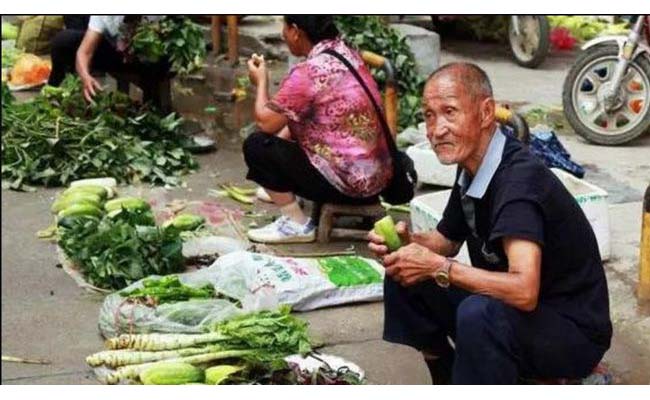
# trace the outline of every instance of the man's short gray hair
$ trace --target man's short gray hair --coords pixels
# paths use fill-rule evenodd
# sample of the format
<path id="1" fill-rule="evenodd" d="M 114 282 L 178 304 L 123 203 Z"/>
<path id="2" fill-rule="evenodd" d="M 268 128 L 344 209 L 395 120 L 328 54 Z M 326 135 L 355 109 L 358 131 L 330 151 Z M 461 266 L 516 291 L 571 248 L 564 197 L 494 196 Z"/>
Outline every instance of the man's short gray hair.
<path id="1" fill-rule="evenodd" d="M 428 77 L 427 82 L 428 83 L 440 76 L 447 74 L 457 75 L 462 83 L 469 89 L 469 93 L 474 99 L 490 97 L 493 97 L 493 90 L 489 79 L 485 71 L 475 64 L 462 62 L 453 62 L 445 65 L 437 69 Z"/>

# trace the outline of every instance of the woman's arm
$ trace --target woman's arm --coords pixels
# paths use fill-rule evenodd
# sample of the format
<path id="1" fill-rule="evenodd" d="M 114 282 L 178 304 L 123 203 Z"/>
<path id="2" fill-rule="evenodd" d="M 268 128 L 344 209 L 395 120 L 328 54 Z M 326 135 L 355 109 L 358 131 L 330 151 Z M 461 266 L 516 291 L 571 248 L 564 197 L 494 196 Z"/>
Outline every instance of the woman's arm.
<path id="1" fill-rule="evenodd" d="M 76 56 L 75 66 L 82 83 L 84 96 L 89 103 L 96 94 L 96 90 L 102 90 L 102 88 L 98 81 L 93 78 L 90 73 L 90 67 L 94 53 L 103 38 L 101 34 L 91 30 L 87 30 L 81 43 L 77 51 Z"/>
<path id="2" fill-rule="evenodd" d="M 254 112 L 255 120 L 260 130 L 269 134 L 276 134 L 287 125 L 288 119 L 283 114 L 275 112 L 266 106 L 269 100 L 268 87 L 269 84 L 268 73 L 265 62 L 262 58 L 252 57 L 248 62 L 249 74 L 250 80 L 256 87 L 256 97 L 254 107 Z"/>

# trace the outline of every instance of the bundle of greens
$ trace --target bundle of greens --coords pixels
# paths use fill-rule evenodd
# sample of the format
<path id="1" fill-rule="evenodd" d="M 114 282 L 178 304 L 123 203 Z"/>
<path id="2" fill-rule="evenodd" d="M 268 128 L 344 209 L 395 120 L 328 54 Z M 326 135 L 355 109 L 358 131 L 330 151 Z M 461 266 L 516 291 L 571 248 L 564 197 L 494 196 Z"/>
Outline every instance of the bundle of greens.
<path id="1" fill-rule="evenodd" d="M 556 28 L 556 27 L 565 28 L 570 32 L 572 36 L 580 42 L 585 42 L 601 35 L 626 35 L 629 31 L 629 24 L 625 21 L 618 23 L 611 24 L 593 17 L 581 16 L 575 16 L 557 15 L 548 17 L 551 27 Z"/>
<path id="2" fill-rule="evenodd" d="M 10 106 L 13 102 L 14 101 L 14 97 L 9 88 L 6 82 L 2 82 L 1 89 L 1 97 L 3 114 L 4 114 L 4 110 Z M 3 133 L 4 131 L 4 122 L 3 124 Z"/>
<path id="3" fill-rule="evenodd" d="M 3 21 L 1 24 L 1 28 L 2 40 L 13 40 L 17 39 L 18 35 L 18 27 L 15 26 L 8 22 Z M 4 48 L 3 51 L 4 53 Z"/>
<path id="4" fill-rule="evenodd" d="M 183 269 L 182 243 L 177 231 L 166 230 L 154 225 L 141 225 L 141 223 L 153 220 L 143 217 L 142 211 L 123 208 L 117 215 L 106 215 L 100 219 L 94 216 L 80 215 L 60 219 L 58 228 L 59 238 L 58 244 L 65 254 L 80 270 L 85 277 L 92 285 L 105 289 L 120 289 L 131 283 L 151 275 L 163 275 L 179 272 Z"/>
<path id="5" fill-rule="evenodd" d="M 174 372 L 164 371 L 162 365 L 170 362 L 190 364 L 205 370 L 206 376 L 210 383 L 224 383 L 227 377 L 238 382 L 259 383 L 289 369 L 283 357 L 296 353 L 305 354 L 311 351 L 311 345 L 307 331 L 307 324 L 303 321 L 291 316 L 289 307 L 282 307 L 275 311 L 261 311 L 241 316 L 215 325 L 212 331 L 204 334 L 163 334 L 123 335 L 106 341 L 107 350 L 89 356 L 85 361 L 92 367 L 104 366 L 115 369 L 106 376 L 106 383 L 117 383 L 121 381 L 142 382 L 150 373 L 144 373 L 154 367 L 158 372 L 154 374 L 166 378 L 158 382 L 169 383 L 173 379 L 180 379 L 187 374 L 188 367 L 177 368 Z M 197 379 L 196 374 L 192 374 L 191 379 Z M 216 366 L 222 367 L 217 369 L 210 369 Z"/>
<path id="6" fill-rule="evenodd" d="M 423 120 L 421 109 L 421 94 L 424 82 L 417 74 L 415 59 L 404 37 L 386 23 L 378 16 L 363 16 L 341 15 L 335 17 L 335 22 L 344 40 L 358 49 L 371 51 L 389 59 L 393 65 L 399 87 L 399 108 L 398 125 L 401 130 L 410 126 L 414 126 Z M 373 70 L 373 75 L 381 86 L 385 81 L 383 70 Z"/>
<path id="7" fill-rule="evenodd" d="M 206 54 L 206 45 L 203 32 L 200 26 L 193 22 L 189 18 L 171 17 L 166 17 L 161 20 L 155 21 L 144 21 L 138 25 L 127 52 L 144 62 L 155 63 L 166 57 L 170 64 L 171 71 L 182 75 L 186 75 L 195 72 L 201 68 Z"/>
<path id="8" fill-rule="evenodd" d="M 179 133 L 181 120 L 174 113 L 162 118 L 145 105 L 138 105 L 122 93 L 105 91 L 99 93 L 91 105 L 85 103 L 78 78 L 70 76 L 58 88 L 46 86 L 32 101 L 20 103 L 5 102 L 6 92 L 3 84 L 2 153 L 2 174 L 3 186 L 18 190 L 30 189 L 27 184 L 40 184 L 48 186 L 66 185 L 74 179 L 113 176 L 124 182 L 137 182 L 142 180 L 157 184 L 176 185 L 180 183 L 180 176 L 199 167 L 186 147 L 192 141 Z"/>
<path id="9" fill-rule="evenodd" d="M 120 292 L 120 295 L 132 301 L 141 302 L 146 304 L 157 305 L 166 303 L 186 301 L 193 299 L 208 299 L 216 297 L 214 288 L 210 283 L 198 288 L 182 284 L 177 276 L 172 275 L 156 279 L 152 278 L 142 281 L 143 287 L 134 289 L 129 291 L 124 290 Z"/>
<path id="10" fill-rule="evenodd" d="M 2 68 L 9 68 L 13 67 L 16 62 L 19 58 L 24 52 L 21 50 L 14 47 L 9 47 L 7 48 L 3 48 L 1 56 L 2 62 L 1 61 Z"/>

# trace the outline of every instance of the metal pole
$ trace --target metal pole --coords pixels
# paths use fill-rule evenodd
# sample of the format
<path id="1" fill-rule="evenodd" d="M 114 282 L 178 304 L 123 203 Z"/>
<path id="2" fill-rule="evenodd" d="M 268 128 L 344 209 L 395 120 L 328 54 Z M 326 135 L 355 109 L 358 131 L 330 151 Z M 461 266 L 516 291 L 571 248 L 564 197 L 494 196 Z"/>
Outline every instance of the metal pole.
<path id="1" fill-rule="evenodd" d="M 639 300 L 650 300 L 650 184 L 645 193 L 643 207 L 642 224 L 640 248 L 639 279 L 637 294 Z"/>

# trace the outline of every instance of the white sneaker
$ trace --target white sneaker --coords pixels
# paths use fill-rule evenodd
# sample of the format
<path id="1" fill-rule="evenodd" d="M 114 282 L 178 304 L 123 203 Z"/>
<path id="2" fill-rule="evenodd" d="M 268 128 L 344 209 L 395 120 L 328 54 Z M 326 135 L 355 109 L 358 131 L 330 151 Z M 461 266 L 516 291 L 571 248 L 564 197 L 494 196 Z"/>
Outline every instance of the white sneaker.
<path id="1" fill-rule="evenodd" d="M 305 225 L 297 223 L 285 216 L 281 216 L 274 222 L 261 228 L 249 230 L 247 234 L 249 239 L 253 242 L 275 244 L 300 243 L 305 243 L 314 242 L 316 235 L 316 230 L 310 219 Z"/>
<path id="2" fill-rule="evenodd" d="M 267 203 L 271 203 L 273 202 L 271 198 L 268 194 L 263 187 L 259 187 L 256 192 L 256 196 L 259 200 Z"/>

